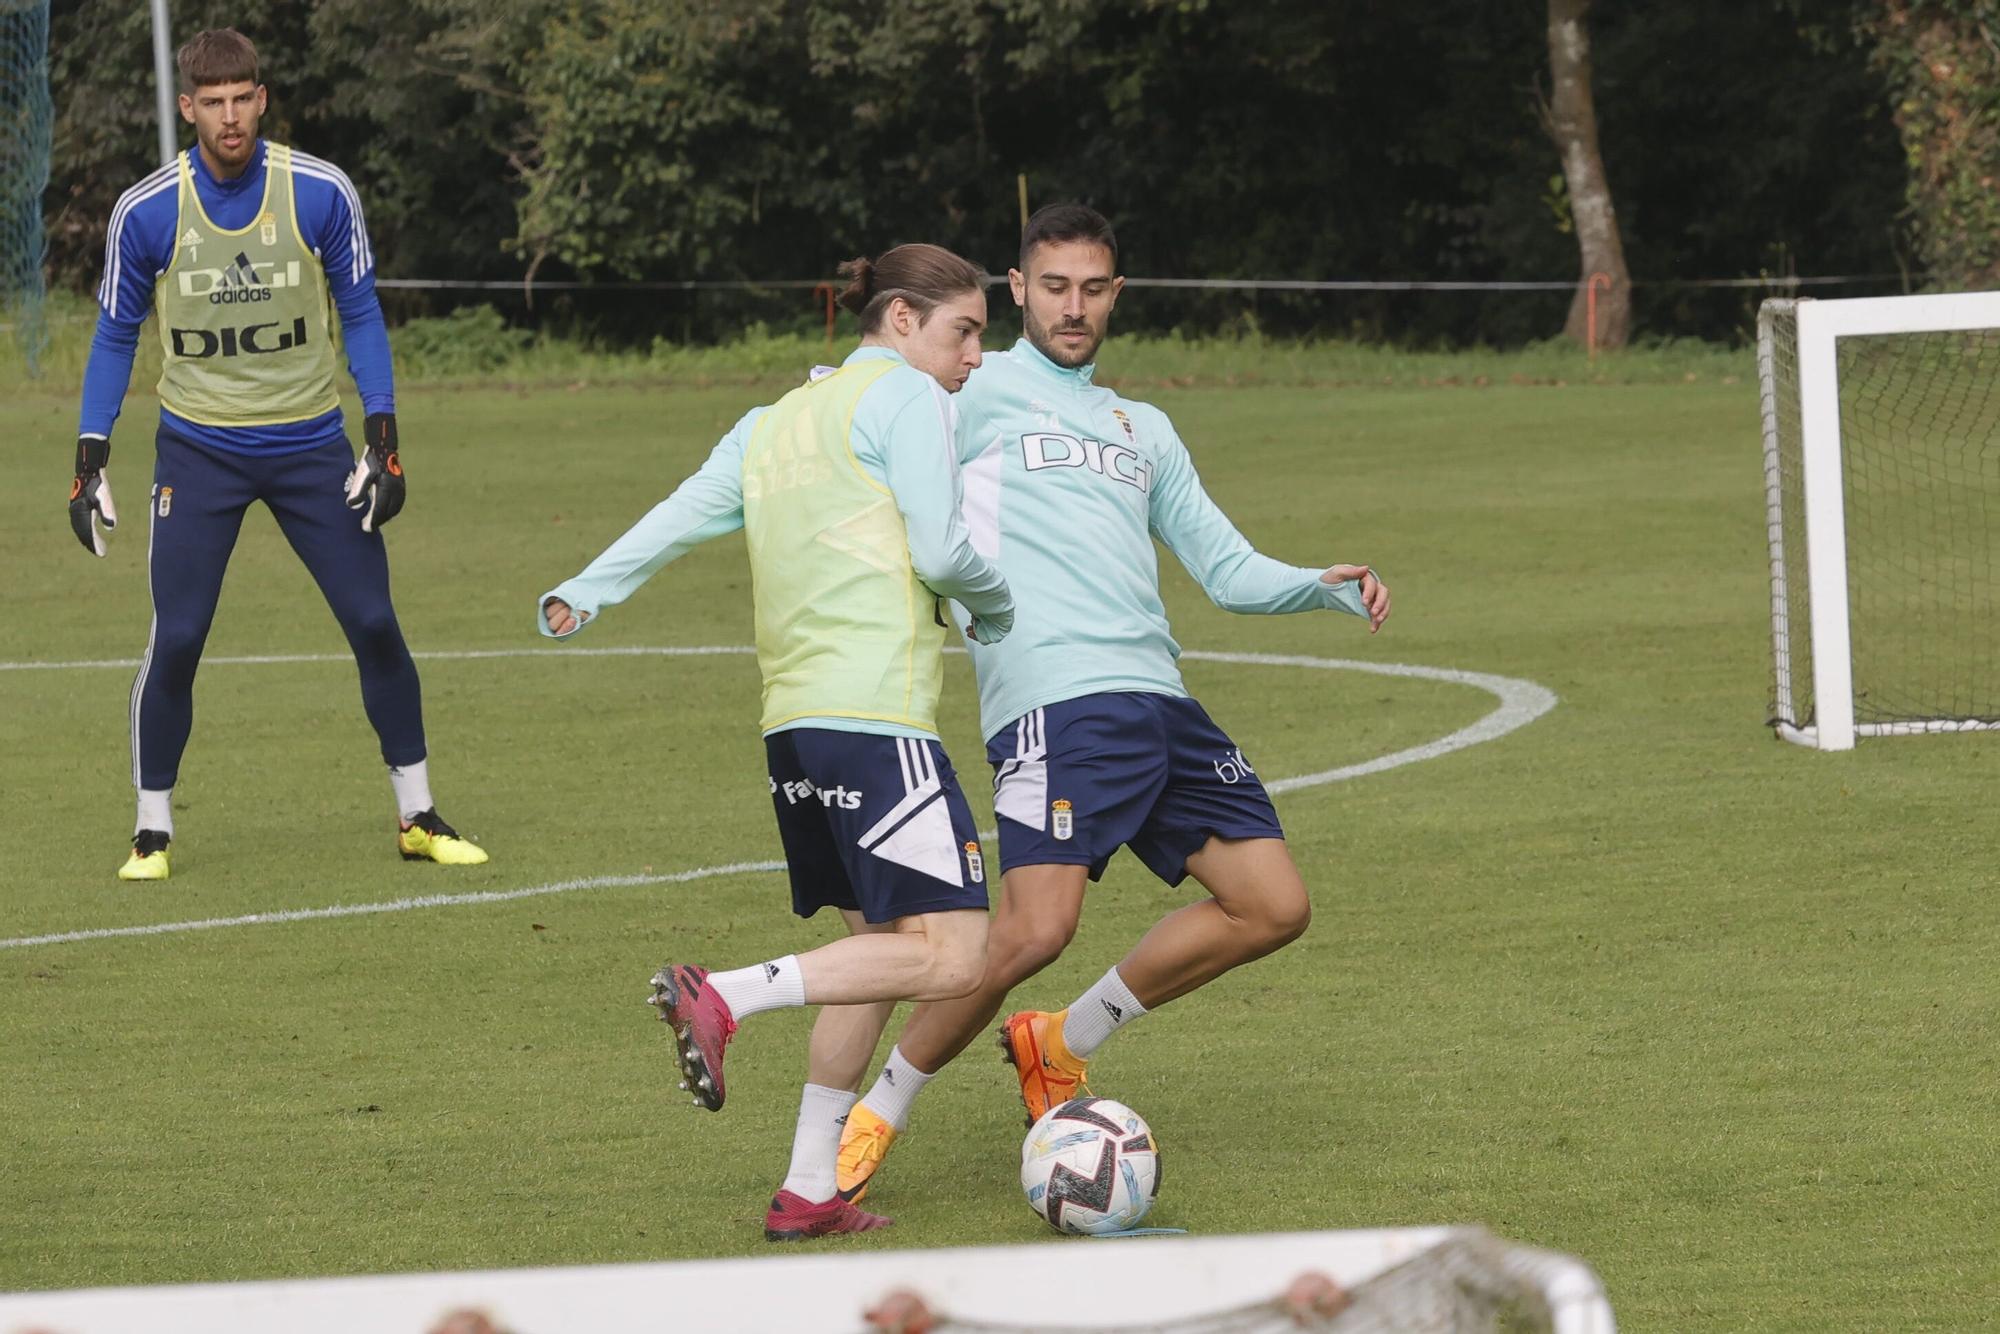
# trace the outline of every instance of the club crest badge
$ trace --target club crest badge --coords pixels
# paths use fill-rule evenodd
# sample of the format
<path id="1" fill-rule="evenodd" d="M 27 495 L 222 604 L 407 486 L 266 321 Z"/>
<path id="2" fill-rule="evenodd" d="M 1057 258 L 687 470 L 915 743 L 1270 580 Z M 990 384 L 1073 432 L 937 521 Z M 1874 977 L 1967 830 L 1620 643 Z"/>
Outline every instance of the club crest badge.
<path id="1" fill-rule="evenodd" d="M 1059 798 L 1051 803 L 1051 833 L 1056 840 L 1070 840 L 1073 836 L 1074 828 L 1072 803 L 1068 800 Z"/>
<path id="2" fill-rule="evenodd" d="M 277 228 L 275 215 L 267 210 L 260 219 L 259 230 L 260 241 L 266 246 L 275 246 L 277 239 Z"/>
<path id="3" fill-rule="evenodd" d="M 968 841 L 963 846 L 969 878 L 973 884 L 982 884 L 984 879 L 983 856 L 978 842 Z"/>
<path id="4" fill-rule="evenodd" d="M 157 510 L 158 517 L 165 518 L 170 514 L 173 495 L 173 489 L 170 485 L 159 488 Z"/>
<path id="5" fill-rule="evenodd" d="M 1129 416 L 1121 409 L 1114 408 L 1112 411 L 1129 443 L 1136 446 L 1136 433 Z"/>

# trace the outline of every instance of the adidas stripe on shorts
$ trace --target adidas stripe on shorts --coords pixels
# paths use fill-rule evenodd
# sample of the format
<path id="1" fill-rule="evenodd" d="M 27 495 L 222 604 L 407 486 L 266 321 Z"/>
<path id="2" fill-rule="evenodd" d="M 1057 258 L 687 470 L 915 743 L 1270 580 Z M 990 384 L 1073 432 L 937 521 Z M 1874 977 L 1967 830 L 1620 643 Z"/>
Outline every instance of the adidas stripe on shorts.
<path id="1" fill-rule="evenodd" d="M 794 728 L 765 737 L 772 798 L 788 866 L 795 914 L 808 918 L 823 907 L 858 909 L 871 925 L 925 912 L 987 907 L 986 876 L 973 818 L 942 745 L 935 741 L 813 728 Z"/>

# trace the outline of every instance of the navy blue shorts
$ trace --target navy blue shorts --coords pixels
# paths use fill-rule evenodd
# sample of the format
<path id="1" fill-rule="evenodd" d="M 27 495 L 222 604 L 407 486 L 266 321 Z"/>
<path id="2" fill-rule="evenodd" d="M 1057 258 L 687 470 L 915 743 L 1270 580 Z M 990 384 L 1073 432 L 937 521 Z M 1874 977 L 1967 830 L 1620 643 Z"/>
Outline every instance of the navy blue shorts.
<path id="1" fill-rule="evenodd" d="M 1176 886 L 1186 875 L 1186 860 L 1211 838 L 1283 838 L 1283 832 L 1268 793 L 1242 752 L 1193 699 L 1153 693 L 1117 692 L 1085 696 L 1035 709 L 995 735 L 988 743 L 988 758 L 995 770 L 995 801 L 1002 869 L 1041 864 L 1085 865 L 1097 881 L 1120 845 L 1127 846 L 1163 881 Z"/>
<path id="2" fill-rule="evenodd" d="M 798 727 L 765 737 L 772 796 L 791 881 L 794 913 L 808 918 L 824 906 L 860 911 L 867 923 L 878 924 L 921 913 L 988 906 L 984 866 L 974 821 L 947 756 L 936 741 Z"/>

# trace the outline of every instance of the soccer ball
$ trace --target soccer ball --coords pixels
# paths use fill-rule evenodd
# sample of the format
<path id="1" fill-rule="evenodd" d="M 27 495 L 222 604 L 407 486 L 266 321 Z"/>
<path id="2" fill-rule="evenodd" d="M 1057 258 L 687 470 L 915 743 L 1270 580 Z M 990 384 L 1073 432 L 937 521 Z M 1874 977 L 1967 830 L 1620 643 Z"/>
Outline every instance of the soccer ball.
<path id="1" fill-rule="evenodd" d="M 1108 1098 L 1080 1097 L 1052 1108 L 1031 1126 L 1022 1148 L 1021 1181 L 1029 1206 L 1060 1232 L 1099 1235 L 1128 1229 L 1147 1214 L 1156 1197 L 1161 1173 L 1158 1149 L 1147 1123 L 1127 1106 Z"/>

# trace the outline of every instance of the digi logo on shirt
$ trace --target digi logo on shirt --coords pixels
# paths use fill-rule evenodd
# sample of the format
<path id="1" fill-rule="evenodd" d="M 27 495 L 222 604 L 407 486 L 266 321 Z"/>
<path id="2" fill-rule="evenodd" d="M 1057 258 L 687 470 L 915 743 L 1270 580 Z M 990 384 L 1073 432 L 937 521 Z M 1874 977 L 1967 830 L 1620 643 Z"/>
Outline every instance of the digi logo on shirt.
<path id="1" fill-rule="evenodd" d="M 184 297 L 206 297 L 211 304 L 229 304 L 270 300 L 274 290 L 301 286 L 301 264 L 293 259 L 280 266 L 276 261 L 254 262 L 241 253 L 232 265 L 223 269 L 183 269 L 177 273 L 179 292 Z"/>
<path id="2" fill-rule="evenodd" d="M 307 322 L 303 316 L 294 320 L 290 330 L 272 334 L 264 332 L 281 328 L 276 321 L 237 327 L 225 327 L 218 331 L 196 328 L 171 328 L 170 333 L 174 354 L 179 357 L 193 359 L 272 354 L 308 345 Z"/>
<path id="3" fill-rule="evenodd" d="M 1136 488 L 1142 493 L 1149 492 L 1154 466 L 1133 448 L 1054 432 L 1035 432 L 1021 437 L 1024 464 L 1029 473 L 1054 468 L 1082 468 Z"/>

